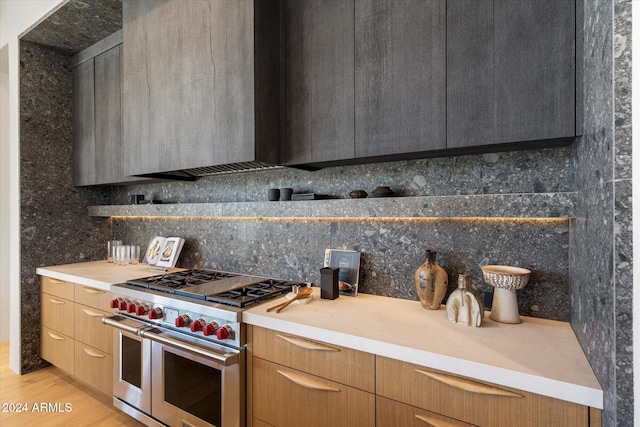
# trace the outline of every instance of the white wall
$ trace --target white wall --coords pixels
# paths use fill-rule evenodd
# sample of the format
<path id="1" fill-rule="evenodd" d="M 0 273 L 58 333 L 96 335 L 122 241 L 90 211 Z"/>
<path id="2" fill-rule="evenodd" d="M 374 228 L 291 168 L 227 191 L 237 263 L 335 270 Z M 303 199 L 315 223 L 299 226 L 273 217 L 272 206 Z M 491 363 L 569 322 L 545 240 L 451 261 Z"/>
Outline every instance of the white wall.
<path id="1" fill-rule="evenodd" d="M 19 50 L 18 37 L 69 0 L 0 0 L 0 80 L 2 88 L 2 96 L 0 100 L 0 166 L 0 221 L 0 255 L 2 259 L 0 266 L 0 298 L 2 302 L 0 306 L 0 341 L 4 341 L 7 333 L 10 341 L 10 351 L 9 368 L 20 374 L 20 239 L 19 154 Z M 8 285 L 8 303 L 6 298 Z"/>

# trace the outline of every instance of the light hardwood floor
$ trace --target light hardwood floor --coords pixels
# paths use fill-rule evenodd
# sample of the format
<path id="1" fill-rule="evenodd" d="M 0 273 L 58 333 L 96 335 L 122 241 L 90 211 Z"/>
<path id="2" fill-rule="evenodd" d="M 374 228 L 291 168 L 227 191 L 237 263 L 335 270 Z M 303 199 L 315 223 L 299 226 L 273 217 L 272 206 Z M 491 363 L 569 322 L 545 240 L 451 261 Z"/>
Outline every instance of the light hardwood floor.
<path id="1" fill-rule="evenodd" d="M 9 350 L 9 342 L 2 342 L 0 346 L 0 427 L 29 426 L 42 426 L 51 427 L 56 426 L 75 427 L 98 426 L 106 427 L 119 426 L 144 426 L 140 423 L 112 407 L 112 399 L 80 383 L 53 366 L 20 376 L 8 368 Z M 16 403 L 22 410 L 26 406 L 27 412 L 16 412 Z M 43 411 L 34 411 L 34 404 L 38 410 L 42 407 Z"/>

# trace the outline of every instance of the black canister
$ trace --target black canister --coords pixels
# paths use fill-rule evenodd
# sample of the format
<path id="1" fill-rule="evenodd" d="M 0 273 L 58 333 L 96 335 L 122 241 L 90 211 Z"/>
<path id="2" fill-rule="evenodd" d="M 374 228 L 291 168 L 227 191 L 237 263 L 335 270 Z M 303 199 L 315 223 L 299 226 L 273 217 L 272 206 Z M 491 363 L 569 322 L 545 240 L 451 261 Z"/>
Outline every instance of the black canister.
<path id="1" fill-rule="evenodd" d="M 338 298 L 339 294 L 339 290 L 338 286 L 339 282 L 339 268 L 325 267 L 320 269 L 321 277 L 321 299 L 328 299 L 332 300 Z"/>

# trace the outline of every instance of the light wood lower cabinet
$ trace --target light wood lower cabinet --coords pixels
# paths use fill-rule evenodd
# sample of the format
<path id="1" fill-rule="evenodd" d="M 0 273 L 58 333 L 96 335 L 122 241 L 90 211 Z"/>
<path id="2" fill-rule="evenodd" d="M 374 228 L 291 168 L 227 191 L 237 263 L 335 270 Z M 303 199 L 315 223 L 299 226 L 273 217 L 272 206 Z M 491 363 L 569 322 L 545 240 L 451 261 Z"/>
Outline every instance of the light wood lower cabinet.
<path id="1" fill-rule="evenodd" d="M 334 382 L 255 357 L 253 361 L 254 398 L 253 405 L 253 417 L 277 427 L 322 427 L 326 426 L 339 427 L 373 427 L 375 423 L 375 403 L 373 394 Z"/>
<path id="2" fill-rule="evenodd" d="M 514 426 L 527 427 L 556 425 L 566 427 L 589 425 L 589 407 L 505 387 L 482 382 L 383 357 L 376 357 L 376 394 L 381 396 L 438 414 L 480 426 L 510 427 Z"/>
<path id="3" fill-rule="evenodd" d="M 474 426 L 448 417 L 443 416 L 392 400 L 377 395 L 376 400 L 376 427 L 395 427 L 399 426 L 410 427 L 471 427 Z"/>
<path id="4" fill-rule="evenodd" d="M 96 348 L 105 353 L 111 355 L 113 352 L 113 334 L 112 329 L 102 324 L 102 318 L 109 315 L 110 313 L 99 310 L 95 308 L 75 303 L 75 333 L 74 338 L 80 342 Z"/>
<path id="5" fill-rule="evenodd" d="M 42 276 L 41 281 L 41 357 L 90 386 L 108 395 L 112 395 L 113 367 L 112 361 L 113 345 L 113 336 L 112 329 L 102 324 L 102 317 L 111 314 L 107 310 L 112 297 L 111 292 Z"/>
<path id="6" fill-rule="evenodd" d="M 74 375 L 74 341 L 72 338 L 55 331 L 44 326 L 41 326 L 41 357 L 69 374 Z"/>
<path id="7" fill-rule="evenodd" d="M 113 361 L 112 356 L 97 349 L 77 341 L 75 341 L 75 376 L 81 381 L 88 384 L 107 395 L 113 395 Z"/>

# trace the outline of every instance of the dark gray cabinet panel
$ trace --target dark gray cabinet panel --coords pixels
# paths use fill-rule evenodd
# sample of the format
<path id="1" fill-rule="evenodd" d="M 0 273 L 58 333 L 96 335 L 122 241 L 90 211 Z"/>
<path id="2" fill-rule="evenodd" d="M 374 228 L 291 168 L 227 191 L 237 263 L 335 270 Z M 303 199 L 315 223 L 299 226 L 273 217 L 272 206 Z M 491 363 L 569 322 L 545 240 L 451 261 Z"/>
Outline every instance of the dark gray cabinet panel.
<path id="1" fill-rule="evenodd" d="M 208 0 L 178 1 L 132 0 L 123 2 L 124 64 L 123 94 L 125 155 L 125 171 L 129 174 L 147 174 L 256 160 L 256 141 L 266 135 L 278 137 L 278 116 L 268 121 L 262 112 L 256 112 L 256 84 L 261 91 L 269 87 L 269 82 L 256 75 L 264 71 L 255 62 L 255 48 L 263 39 L 254 32 L 255 16 L 266 18 L 270 14 L 256 11 L 252 0 Z M 254 5 L 274 11 L 275 19 L 271 19 L 276 30 L 264 36 L 278 38 L 278 1 L 260 1 Z M 262 150 L 262 154 L 277 161 L 278 147 L 273 145 L 271 150 Z M 269 54 L 261 53 L 265 59 L 280 58 L 278 50 Z M 271 99 L 271 109 L 277 111 L 280 104 L 277 99 Z M 256 123 L 269 127 L 269 132 L 255 127 Z M 269 25 L 261 21 L 256 28 Z M 271 47 L 279 48 L 277 43 Z"/>
<path id="2" fill-rule="evenodd" d="M 286 164 L 292 165 L 354 158 L 354 0 L 290 0 L 285 3 L 286 107 L 286 125 L 285 150 Z"/>
<path id="3" fill-rule="evenodd" d="M 96 142 L 95 149 L 95 170 L 97 183 L 115 183 L 123 180 L 122 152 L 121 97 L 121 44 L 99 55 L 94 58 L 95 70 L 95 138 Z"/>
<path id="4" fill-rule="evenodd" d="M 448 2 L 447 13 L 447 147 L 451 148 L 494 143 L 494 133 L 495 113 L 493 73 L 493 0 L 457 0 Z"/>
<path id="5" fill-rule="evenodd" d="M 356 157 L 365 157 L 408 153 L 440 149 L 444 149 L 446 144 L 446 0 L 355 0 L 355 135 Z"/>
<path id="6" fill-rule="evenodd" d="M 95 167 L 94 98 L 94 60 L 90 59 L 72 69 L 73 88 L 72 97 L 73 137 L 73 149 L 72 153 L 74 186 L 91 185 L 96 183 Z"/>
<path id="7" fill-rule="evenodd" d="M 576 36 L 576 12 L 574 0 L 542 0 L 520 1 L 498 0 L 458 0 L 448 3 L 447 18 L 447 148 L 479 146 L 490 144 L 562 138 L 576 135 Z"/>
<path id="8" fill-rule="evenodd" d="M 496 142 L 502 142 L 575 136 L 575 45 L 576 41 L 575 0 L 534 0 L 528 1 L 494 0 L 494 20 L 495 24 L 494 53 L 495 68 L 494 73 L 496 120 Z"/>

